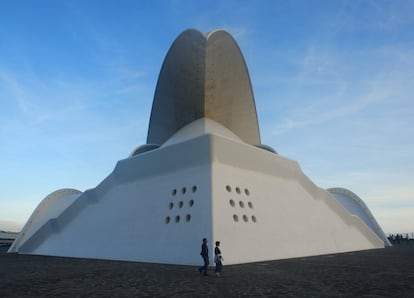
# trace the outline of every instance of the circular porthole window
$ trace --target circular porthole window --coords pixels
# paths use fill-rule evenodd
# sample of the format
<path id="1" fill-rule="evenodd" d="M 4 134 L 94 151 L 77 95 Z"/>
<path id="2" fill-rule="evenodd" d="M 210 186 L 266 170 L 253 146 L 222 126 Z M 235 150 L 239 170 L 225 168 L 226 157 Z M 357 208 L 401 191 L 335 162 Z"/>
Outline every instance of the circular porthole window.
<path id="1" fill-rule="evenodd" d="M 248 222 L 248 218 L 247 215 L 243 215 L 243 218 L 244 222 Z"/>
<path id="2" fill-rule="evenodd" d="M 184 194 L 186 193 L 186 187 L 183 187 L 181 191 L 183 195 Z"/>
<path id="3" fill-rule="evenodd" d="M 242 193 L 241 192 L 239 187 L 236 187 L 236 193 L 238 194 Z"/>
<path id="4" fill-rule="evenodd" d="M 165 223 L 168 224 L 169 224 L 171 219 L 170 218 L 168 215 L 165 219 Z"/>
<path id="5" fill-rule="evenodd" d="M 197 191 L 197 186 L 194 185 L 192 188 L 192 191 L 193 193 Z"/>
<path id="6" fill-rule="evenodd" d="M 249 201 L 248 204 L 249 208 L 253 209 L 253 205 L 252 202 Z"/>
<path id="7" fill-rule="evenodd" d="M 250 191 L 247 189 L 244 190 L 244 191 L 247 196 L 251 195 L 250 194 Z"/>
<path id="8" fill-rule="evenodd" d="M 180 220 L 180 216 L 176 216 L 175 218 L 175 222 L 178 223 Z"/>
<path id="9" fill-rule="evenodd" d="M 183 201 L 180 201 L 178 204 L 179 208 L 182 208 L 183 206 Z"/>
<path id="10" fill-rule="evenodd" d="M 172 195 L 175 196 L 177 194 L 177 190 L 175 189 L 172 190 Z"/>
<path id="11" fill-rule="evenodd" d="M 169 209 L 171 210 L 174 206 L 174 205 L 171 201 L 169 204 Z"/>
<path id="12" fill-rule="evenodd" d="M 251 218 L 254 223 L 258 222 L 257 221 L 256 217 L 253 215 Z"/>
<path id="13" fill-rule="evenodd" d="M 194 204 L 194 200 L 190 200 L 189 202 L 189 206 L 192 207 Z"/>
<path id="14" fill-rule="evenodd" d="M 231 188 L 228 184 L 226 187 L 226 190 L 229 192 L 231 192 Z"/>
<path id="15" fill-rule="evenodd" d="M 191 220 L 191 216 L 192 215 L 188 214 L 186 216 L 186 222 L 189 222 Z"/>
<path id="16" fill-rule="evenodd" d="M 242 208 L 246 207 L 245 206 L 243 201 L 239 201 L 239 206 Z"/>
<path id="17" fill-rule="evenodd" d="M 232 207 L 236 206 L 235 205 L 235 202 L 231 199 L 230 198 L 229 202 Z"/>
<path id="18" fill-rule="evenodd" d="M 236 222 L 240 221 L 239 220 L 237 215 L 235 213 L 233 216 L 233 220 Z"/>

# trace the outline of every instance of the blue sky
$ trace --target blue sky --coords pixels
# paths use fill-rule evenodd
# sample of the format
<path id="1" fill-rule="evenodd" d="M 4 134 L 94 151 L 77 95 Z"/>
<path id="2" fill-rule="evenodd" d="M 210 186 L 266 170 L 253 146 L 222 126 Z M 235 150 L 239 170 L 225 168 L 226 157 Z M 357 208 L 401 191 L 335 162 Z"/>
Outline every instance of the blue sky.
<path id="1" fill-rule="evenodd" d="M 237 40 L 247 62 L 255 95 L 262 141 L 276 149 L 282 155 L 298 161 L 306 175 L 320 187 L 344 187 L 354 192 L 364 200 L 386 233 L 414 231 L 414 1 L 335 1 L 96 1 L 0 1 L 0 230 L 18 230 L 44 197 L 55 190 L 68 187 L 83 191 L 94 187 L 111 172 L 117 161 L 127 157 L 136 146 L 145 143 L 151 105 L 160 67 L 171 43 L 184 29 L 193 28 L 206 32 L 219 28 L 229 31 Z"/>

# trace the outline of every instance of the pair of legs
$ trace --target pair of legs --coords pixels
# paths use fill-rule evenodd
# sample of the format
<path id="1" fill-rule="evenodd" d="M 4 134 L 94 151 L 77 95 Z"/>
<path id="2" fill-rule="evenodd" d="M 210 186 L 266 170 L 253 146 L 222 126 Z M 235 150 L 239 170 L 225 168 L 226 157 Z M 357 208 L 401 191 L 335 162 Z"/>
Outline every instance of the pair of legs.
<path id="1" fill-rule="evenodd" d="M 203 266 L 199 268 L 199 272 L 202 273 L 200 272 L 204 272 L 204 275 L 207 275 L 207 271 L 209 263 L 209 261 L 208 257 L 204 256 L 203 257 L 204 264 Z"/>
<path id="2" fill-rule="evenodd" d="M 216 267 L 215 270 L 216 276 L 219 276 L 222 270 L 222 262 L 220 261 L 216 263 Z"/>

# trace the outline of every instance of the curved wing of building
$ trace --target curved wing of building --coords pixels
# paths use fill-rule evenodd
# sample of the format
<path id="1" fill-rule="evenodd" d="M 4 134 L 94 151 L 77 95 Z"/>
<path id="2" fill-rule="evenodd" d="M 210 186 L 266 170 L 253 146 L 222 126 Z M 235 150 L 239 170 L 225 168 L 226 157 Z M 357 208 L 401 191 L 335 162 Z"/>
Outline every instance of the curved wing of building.
<path id="1" fill-rule="evenodd" d="M 56 218 L 60 216 L 82 193 L 80 190 L 66 188 L 68 189 L 61 189 L 53 192 L 44 198 L 34 211 L 14 242 L 8 252 L 18 252 L 20 248 L 24 248 L 25 243 L 35 235 L 35 237 L 46 237 L 50 233 L 50 229 L 56 228 Z"/>
<path id="2" fill-rule="evenodd" d="M 260 144 L 260 137 L 255 103 L 249 75 L 244 58 L 237 44 L 230 34 L 222 30 L 213 31 L 206 36 L 199 31 L 190 29 L 183 32 L 173 43 L 167 54 L 161 69 L 155 93 L 148 131 L 147 144 L 162 144 L 177 131 L 191 122 L 200 118 L 209 118 L 221 124 L 237 135 L 245 142 L 251 144 Z"/>
<path id="3" fill-rule="evenodd" d="M 350 213 L 357 216 L 363 220 L 367 226 L 381 238 L 386 246 L 392 246 L 387 237 L 367 206 L 359 196 L 349 190 L 342 188 L 331 188 L 327 189 L 335 198 L 339 202 L 340 202 L 345 209 Z"/>

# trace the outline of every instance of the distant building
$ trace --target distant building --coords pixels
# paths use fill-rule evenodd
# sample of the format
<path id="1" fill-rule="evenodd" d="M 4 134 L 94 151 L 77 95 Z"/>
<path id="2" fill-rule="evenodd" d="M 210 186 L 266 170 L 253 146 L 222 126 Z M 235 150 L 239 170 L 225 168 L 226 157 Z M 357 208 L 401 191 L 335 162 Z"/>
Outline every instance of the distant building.
<path id="1" fill-rule="evenodd" d="M 246 64 L 237 44 L 227 32 L 219 30 L 205 35 L 195 30 L 187 30 L 177 37 L 165 58 L 158 80 L 149 125 L 147 143 L 135 149 L 128 158 L 119 161 L 113 172 L 95 188 L 82 192 L 71 189 L 55 191 L 42 201 L 28 221 L 9 251 L 19 253 L 195 265 L 201 262 L 199 253 L 202 238 L 207 238 L 211 249 L 214 241 L 220 241 L 227 265 L 232 264 L 381 248 L 387 243 L 377 225 L 370 224 L 373 220 L 365 205 L 337 198 L 338 191 L 320 189 L 303 173 L 298 163 L 277 154 L 275 150 L 261 143 L 255 103 Z M 339 193 L 349 197 L 348 192 Z"/>

